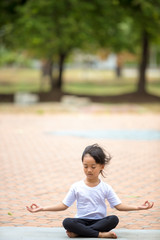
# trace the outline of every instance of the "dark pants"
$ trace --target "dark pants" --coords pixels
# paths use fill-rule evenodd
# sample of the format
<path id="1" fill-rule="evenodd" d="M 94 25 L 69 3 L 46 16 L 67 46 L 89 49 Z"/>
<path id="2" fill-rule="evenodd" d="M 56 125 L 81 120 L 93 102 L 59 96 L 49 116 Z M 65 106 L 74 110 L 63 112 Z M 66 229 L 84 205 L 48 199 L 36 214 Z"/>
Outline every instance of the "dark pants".
<path id="1" fill-rule="evenodd" d="M 100 219 L 96 220 L 90 219 L 72 218 L 68 218 L 64 219 L 63 224 L 64 228 L 70 232 L 72 232 L 82 237 L 92 237 L 97 238 L 99 234 L 99 232 L 108 232 L 117 226 L 117 225 L 119 221 L 118 217 L 114 215 L 113 215 Z"/>

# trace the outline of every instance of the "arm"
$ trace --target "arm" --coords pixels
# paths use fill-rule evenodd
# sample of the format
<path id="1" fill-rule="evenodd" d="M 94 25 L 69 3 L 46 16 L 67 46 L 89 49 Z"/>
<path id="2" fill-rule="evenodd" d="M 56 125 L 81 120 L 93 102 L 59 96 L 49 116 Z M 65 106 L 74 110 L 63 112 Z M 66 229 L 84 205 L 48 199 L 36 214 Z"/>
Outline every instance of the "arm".
<path id="1" fill-rule="evenodd" d="M 43 211 L 63 211 L 67 209 L 69 207 L 65 205 L 66 204 L 60 203 L 58 204 L 53 206 L 49 206 L 43 207 L 39 206 L 36 204 L 32 204 L 30 207 L 26 206 L 27 210 L 32 213 Z"/>
<path id="2" fill-rule="evenodd" d="M 145 203 L 140 206 L 134 206 L 123 204 L 122 203 L 115 206 L 116 209 L 120 211 L 131 211 L 142 210 L 146 210 L 152 208 L 154 204 L 153 202 L 145 201 Z"/>

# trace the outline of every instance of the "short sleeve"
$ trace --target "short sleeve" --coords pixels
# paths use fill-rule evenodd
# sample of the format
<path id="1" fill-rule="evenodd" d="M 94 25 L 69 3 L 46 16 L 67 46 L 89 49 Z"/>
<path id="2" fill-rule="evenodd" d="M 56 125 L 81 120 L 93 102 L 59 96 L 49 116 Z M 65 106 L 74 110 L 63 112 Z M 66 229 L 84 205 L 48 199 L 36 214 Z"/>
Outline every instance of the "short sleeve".
<path id="1" fill-rule="evenodd" d="M 74 186 L 72 185 L 69 191 L 66 196 L 62 202 L 67 206 L 69 207 L 73 204 L 76 199 L 75 193 Z"/>
<path id="2" fill-rule="evenodd" d="M 121 201 L 115 192 L 112 188 L 113 187 L 109 186 L 108 194 L 107 195 L 107 199 L 109 203 L 111 208 L 113 208 L 117 205 L 121 203 Z"/>

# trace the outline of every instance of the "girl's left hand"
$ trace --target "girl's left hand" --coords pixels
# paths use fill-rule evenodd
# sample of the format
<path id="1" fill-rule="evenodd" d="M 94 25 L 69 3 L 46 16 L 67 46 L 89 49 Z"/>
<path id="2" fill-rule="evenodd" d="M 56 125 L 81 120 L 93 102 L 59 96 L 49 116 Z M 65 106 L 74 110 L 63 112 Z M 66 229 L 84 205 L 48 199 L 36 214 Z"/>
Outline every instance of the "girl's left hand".
<path id="1" fill-rule="evenodd" d="M 152 208 L 154 204 L 154 202 L 144 201 L 146 202 L 137 208 L 140 210 L 146 210 Z"/>

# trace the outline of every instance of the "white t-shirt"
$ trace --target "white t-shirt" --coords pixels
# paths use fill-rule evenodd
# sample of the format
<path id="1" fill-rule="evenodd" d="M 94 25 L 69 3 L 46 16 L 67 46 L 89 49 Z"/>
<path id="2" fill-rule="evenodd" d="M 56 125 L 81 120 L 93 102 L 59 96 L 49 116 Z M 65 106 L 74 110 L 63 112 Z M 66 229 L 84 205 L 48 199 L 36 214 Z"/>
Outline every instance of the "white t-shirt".
<path id="1" fill-rule="evenodd" d="M 64 199 L 63 202 L 66 206 L 70 207 L 74 202 L 76 199 L 77 201 L 77 213 L 75 217 L 78 218 L 99 219 L 107 216 L 107 207 L 105 201 L 105 199 L 107 199 L 111 207 L 112 208 L 122 202 L 120 200 L 110 185 L 107 184 L 102 181 L 96 186 L 94 187 L 88 187 L 82 179 L 81 181 L 74 183 L 71 187 L 68 193 Z"/>

